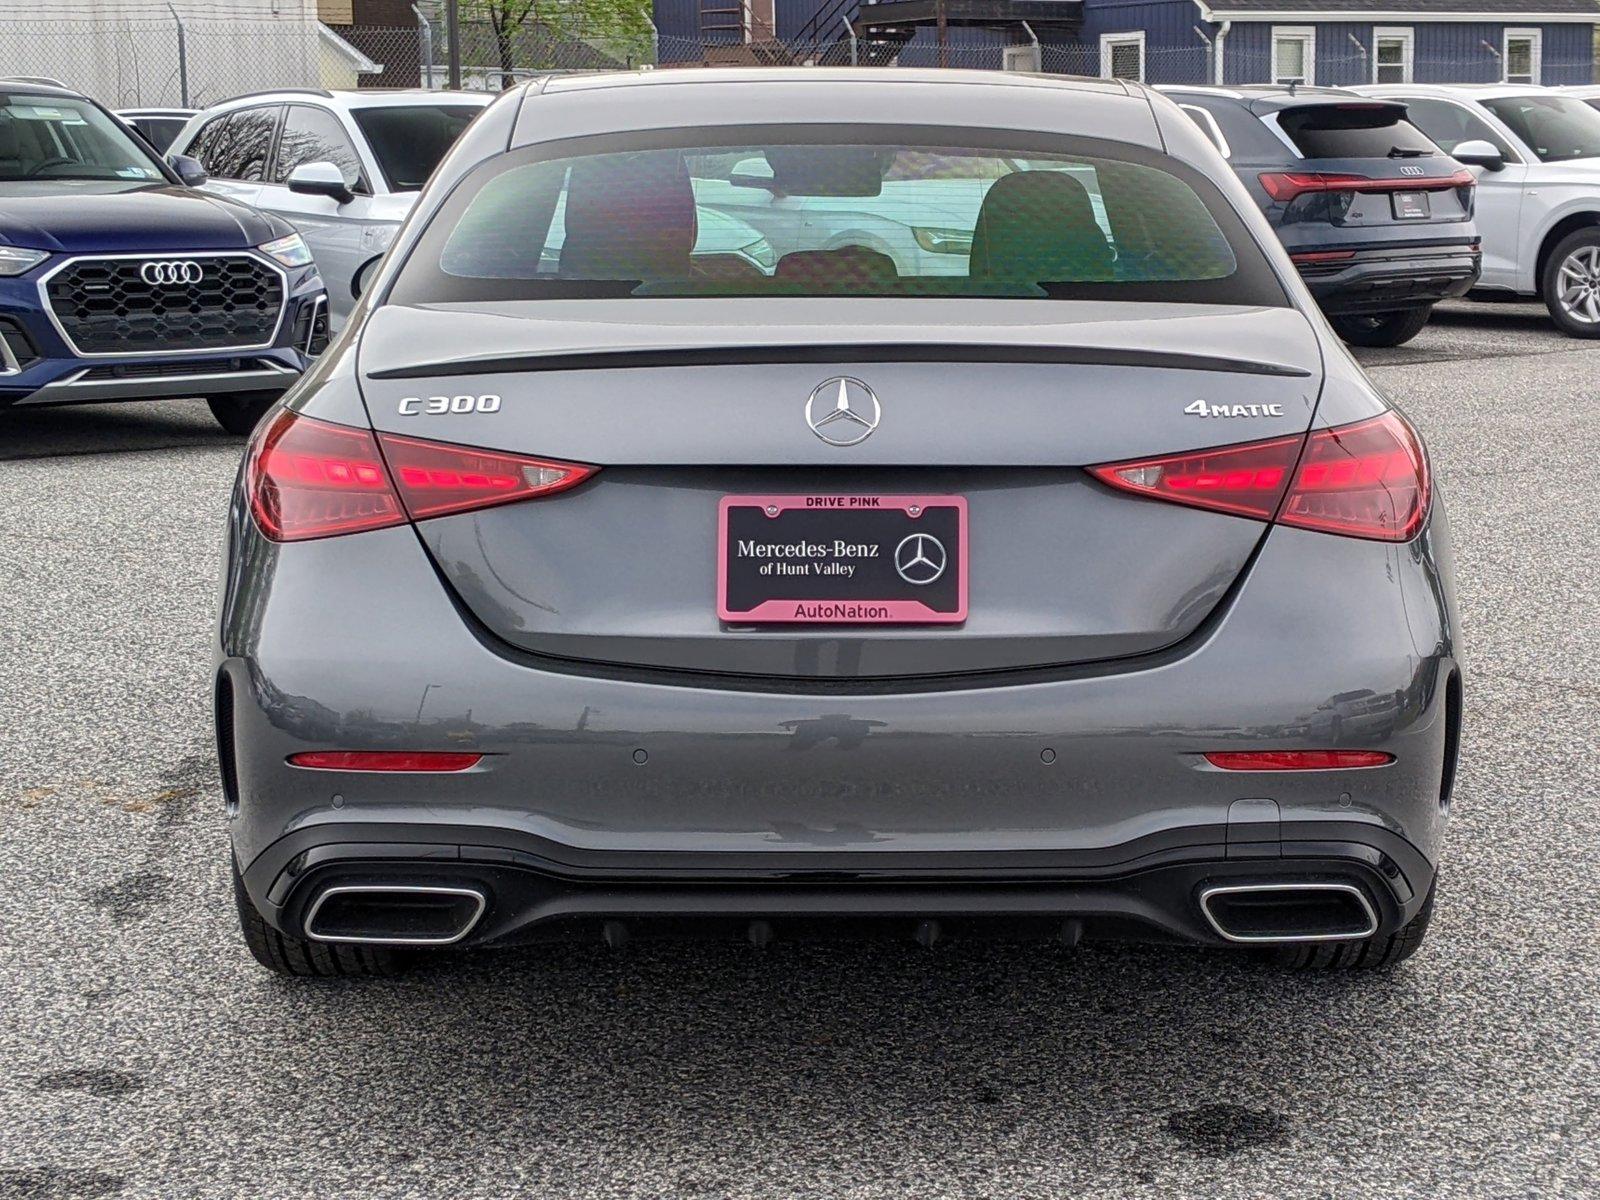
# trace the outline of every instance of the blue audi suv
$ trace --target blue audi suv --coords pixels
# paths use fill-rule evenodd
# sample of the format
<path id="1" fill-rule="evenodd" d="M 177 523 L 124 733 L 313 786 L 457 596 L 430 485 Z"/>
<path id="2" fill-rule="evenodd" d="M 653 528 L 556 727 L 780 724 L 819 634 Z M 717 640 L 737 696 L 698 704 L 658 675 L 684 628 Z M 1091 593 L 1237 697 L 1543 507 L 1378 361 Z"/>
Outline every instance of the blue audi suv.
<path id="1" fill-rule="evenodd" d="M 326 292 L 306 245 L 288 222 L 194 188 L 205 177 L 194 160 L 163 161 L 100 105 L 63 88 L 0 82 L 0 408 L 178 397 L 205 397 L 217 421 L 230 432 L 245 434 L 319 353 L 327 337 Z"/>

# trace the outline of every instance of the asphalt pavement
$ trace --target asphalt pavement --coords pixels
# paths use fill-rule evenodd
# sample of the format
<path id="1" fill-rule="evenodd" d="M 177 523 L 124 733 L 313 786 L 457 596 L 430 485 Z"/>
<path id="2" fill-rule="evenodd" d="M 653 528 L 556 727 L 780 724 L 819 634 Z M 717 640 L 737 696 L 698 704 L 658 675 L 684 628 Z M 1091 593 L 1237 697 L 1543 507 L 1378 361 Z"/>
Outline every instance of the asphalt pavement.
<path id="1" fill-rule="evenodd" d="M 0 1200 L 70 1197 L 991 1197 L 1590 1197 L 1600 1194 L 1600 629 L 1600 348 L 1559 337 L 1534 308 L 1454 306 L 1408 347 L 1361 356 L 1425 433 L 1454 527 L 1466 647 L 1466 736 L 1437 916 L 1424 951 L 1392 974 L 1294 975 L 1230 954 L 1145 947 L 870 943 L 575 946 L 453 956 L 398 980 L 284 982 L 257 968 L 240 944 L 227 881 L 227 844 L 209 730 L 207 682 L 224 504 L 241 452 L 197 403 L 104 406 L 0 417 Z"/>

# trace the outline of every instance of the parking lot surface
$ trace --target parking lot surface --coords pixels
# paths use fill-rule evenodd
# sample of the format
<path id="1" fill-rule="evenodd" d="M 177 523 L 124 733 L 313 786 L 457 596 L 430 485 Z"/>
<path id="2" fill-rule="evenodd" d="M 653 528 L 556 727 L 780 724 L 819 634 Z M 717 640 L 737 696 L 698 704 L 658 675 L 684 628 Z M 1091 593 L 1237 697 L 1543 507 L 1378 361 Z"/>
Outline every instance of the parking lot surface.
<path id="1" fill-rule="evenodd" d="M 239 941 L 227 876 L 227 843 L 209 729 L 210 638 L 225 500 L 241 451 L 195 402 L 0 415 L 0 898 L 0 1198 L 190 1196 L 1177 1197 L 1593 1196 L 1600 1187 L 1600 936 L 1600 545 L 1592 499 L 1600 488 L 1600 349 L 1558 336 L 1537 308 L 1452 306 L 1410 346 L 1361 356 L 1426 434 L 1456 534 L 1467 670 L 1467 731 L 1434 933 L 1418 957 L 1391 975 L 1292 975 L 1235 955 L 1147 947 L 876 943 L 575 946 L 447 957 L 397 981 L 280 981 L 256 967 Z"/>

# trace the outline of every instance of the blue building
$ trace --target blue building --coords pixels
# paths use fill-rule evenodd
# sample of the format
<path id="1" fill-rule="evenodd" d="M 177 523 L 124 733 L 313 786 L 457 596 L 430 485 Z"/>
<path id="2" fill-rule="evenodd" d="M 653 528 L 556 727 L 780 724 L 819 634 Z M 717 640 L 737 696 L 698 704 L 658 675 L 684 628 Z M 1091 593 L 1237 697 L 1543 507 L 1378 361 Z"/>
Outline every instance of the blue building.
<path id="1" fill-rule="evenodd" d="M 1051 71 L 1130 78 L 1152 83 L 1287 83 L 1342 85 L 1370 82 L 1472 82 L 1587 83 L 1595 80 L 1596 25 L 1600 23 L 1600 0 L 879 0 L 655 0 L 662 61 L 896 63 Z"/>

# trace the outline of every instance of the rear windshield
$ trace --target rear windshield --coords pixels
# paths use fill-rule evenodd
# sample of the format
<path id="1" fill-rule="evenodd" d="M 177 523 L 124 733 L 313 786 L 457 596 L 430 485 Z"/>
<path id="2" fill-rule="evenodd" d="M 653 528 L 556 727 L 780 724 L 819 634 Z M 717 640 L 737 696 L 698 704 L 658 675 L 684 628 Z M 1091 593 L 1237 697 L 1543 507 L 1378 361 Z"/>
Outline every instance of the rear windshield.
<path id="1" fill-rule="evenodd" d="M 480 106 L 437 104 L 359 108 L 352 111 L 353 118 L 367 139 L 392 192 L 418 191 L 468 124 L 483 110 Z"/>
<path id="2" fill-rule="evenodd" d="M 1528 96 L 1486 100 L 1482 103 L 1511 129 L 1543 162 L 1551 162 L 1600 157 L 1600 113 L 1581 100 L 1564 97 Z"/>
<path id="3" fill-rule="evenodd" d="M 1429 138 L 1408 121 L 1400 117 L 1398 108 L 1387 106 L 1378 108 L 1329 105 L 1283 112 L 1279 118 L 1279 124 L 1303 158 L 1377 158 L 1430 156 L 1440 151 Z"/>
<path id="4" fill-rule="evenodd" d="M 742 139 L 716 144 L 638 146 L 643 134 L 589 140 L 590 154 L 535 147 L 490 165 L 468 180 L 440 210 L 402 272 L 393 295 L 398 302 L 593 297 L 847 295 L 1138 299 L 1283 305 L 1286 299 L 1257 247 L 1208 179 L 1159 155 L 1129 156 L 1127 148 L 993 144 L 940 140 L 865 140 L 858 126 L 840 140 Z"/>
<path id="5" fill-rule="evenodd" d="M 0 94 L 0 181 L 43 180 L 124 180 L 132 182 L 166 181 L 166 177 L 147 151 L 122 124 L 88 102 L 67 97 Z"/>

